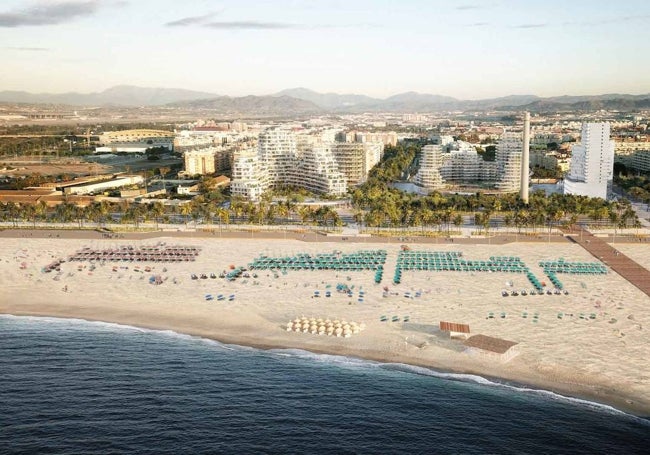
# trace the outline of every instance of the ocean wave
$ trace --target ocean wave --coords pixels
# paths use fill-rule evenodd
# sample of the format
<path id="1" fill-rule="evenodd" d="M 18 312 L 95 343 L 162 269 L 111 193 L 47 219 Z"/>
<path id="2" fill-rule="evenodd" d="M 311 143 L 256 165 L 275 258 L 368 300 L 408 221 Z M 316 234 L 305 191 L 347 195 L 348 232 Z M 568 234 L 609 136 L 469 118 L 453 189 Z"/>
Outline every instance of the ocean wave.
<path id="1" fill-rule="evenodd" d="M 26 321 L 30 322 L 43 323 L 47 325 L 43 330 L 49 330 L 53 326 L 67 328 L 91 328 L 94 330 L 100 330 L 108 332 L 121 332 L 150 334 L 187 341 L 198 342 L 217 348 L 231 351 L 248 349 L 247 347 L 222 343 L 218 341 L 208 338 L 186 334 L 167 329 L 152 329 L 124 324 L 84 319 L 80 318 L 68 318 L 45 316 L 27 316 L 7 314 L 0 314 L 0 320 L 5 319 L 12 321 Z"/>
<path id="2" fill-rule="evenodd" d="M 389 370 L 426 376 L 430 376 L 442 379 L 463 382 L 475 383 L 483 386 L 499 388 L 505 389 L 524 394 L 531 394 L 544 397 L 551 400 L 564 402 L 612 414 L 625 416 L 650 426 L 650 420 L 645 419 L 623 411 L 609 405 L 580 398 L 560 394 L 548 390 L 535 388 L 487 378 L 479 375 L 437 371 L 429 368 L 397 363 L 381 364 L 381 368 Z"/>
<path id="3" fill-rule="evenodd" d="M 265 352 L 281 357 L 293 357 L 320 363 L 332 364 L 333 365 L 349 367 L 375 368 L 381 365 L 379 362 L 353 357 L 329 354 L 315 353 L 310 351 L 299 349 L 271 349 Z"/>

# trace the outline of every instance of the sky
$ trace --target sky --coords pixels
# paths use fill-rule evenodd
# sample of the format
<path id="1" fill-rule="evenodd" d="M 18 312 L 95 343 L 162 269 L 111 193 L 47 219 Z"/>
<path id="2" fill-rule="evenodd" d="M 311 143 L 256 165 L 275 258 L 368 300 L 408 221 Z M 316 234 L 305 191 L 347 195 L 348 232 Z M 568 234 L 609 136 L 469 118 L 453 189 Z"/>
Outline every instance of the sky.
<path id="1" fill-rule="evenodd" d="M 650 0 L 569 0 L 115 0 L 1 0 L 0 5 L 0 90 L 23 90 L 36 93 L 93 92 L 123 84 L 150 87 L 183 88 L 233 96 L 272 94 L 287 88 L 304 87 L 321 92 L 354 93 L 382 97 L 408 91 L 445 95 L 463 99 L 477 99 L 519 94 L 546 96 L 615 93 L 645 94 L 650 92 L 650 60 L 645 56 L 650 37 Z"/>

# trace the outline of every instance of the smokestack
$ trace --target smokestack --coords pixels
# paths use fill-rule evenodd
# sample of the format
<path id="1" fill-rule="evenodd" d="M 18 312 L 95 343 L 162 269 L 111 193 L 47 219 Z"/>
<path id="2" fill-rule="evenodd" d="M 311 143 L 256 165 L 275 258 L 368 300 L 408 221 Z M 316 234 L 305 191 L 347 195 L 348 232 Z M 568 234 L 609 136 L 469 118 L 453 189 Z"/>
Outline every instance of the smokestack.
<path id="1" fill-rule="evenodd" d="M 529 112 L 525 112 L 524 115 L 523 140 L 523 149 L 521 163 L 521 178 L 520 197 L 525 204 L 528 204 L 529 200 L 529 154 L 530 132 L 530 116 Z"/>

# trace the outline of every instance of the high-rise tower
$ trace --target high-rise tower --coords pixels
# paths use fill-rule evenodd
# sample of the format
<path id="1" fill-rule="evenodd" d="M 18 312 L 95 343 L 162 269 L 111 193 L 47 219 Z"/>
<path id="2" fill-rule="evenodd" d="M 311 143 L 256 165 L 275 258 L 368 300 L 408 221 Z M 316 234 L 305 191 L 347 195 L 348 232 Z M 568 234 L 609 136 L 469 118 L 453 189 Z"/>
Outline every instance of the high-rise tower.
<path id="1" fill-rule="evenodd" d="M 525 111 L 524 115 L 523 138 L 523 149 L 521 163 L 521 176 L 520 197 L 525 204 L 528 204 L 529 194 L 529 156 L 530 134 L 530 113 Z"/>
<path id="2" fill-rule="evenodd" d="M 564 194 L 570 194 L 581 195 L 606 199 L 612 185 L 614 156 L 614 142 L 610 140 L 610 123 L 584 123 L 582 127 L 581 144 L 573 146 L 569 173 L 564 180 Z"/>

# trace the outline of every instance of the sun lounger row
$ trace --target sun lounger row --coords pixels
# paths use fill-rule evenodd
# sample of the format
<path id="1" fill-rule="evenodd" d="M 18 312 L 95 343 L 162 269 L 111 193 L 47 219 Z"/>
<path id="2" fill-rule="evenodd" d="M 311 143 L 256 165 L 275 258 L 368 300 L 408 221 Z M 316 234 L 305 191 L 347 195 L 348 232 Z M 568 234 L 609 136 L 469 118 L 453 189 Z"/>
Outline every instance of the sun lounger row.
<path id="1" fill-rule="evenodd" d="M 517 257 L 492 257 L 487 261 L 462 259 L 460 253 L 454 252 L 434 252 L 412 251 L 401 251 L 398 256 L 397 267 L 402 270 L 447 271 L 471 271 L 507 272 L 522 273 L 529 270 L 522 261 Z"/>
<path id="2" fill-rule="evenodd" d="M 124 246 L 119 248 L 107 249 L 92 249 L 87 247 L 77 252 L 68 258 L 71 261 L 112 261 L 116 262 L 120 261 L 127 262 L 184 262 L 195 261 L 200 249 L 193 247 L 183 247 L 175 246 L 171 247 L 161 246 L 136 248 L 131 246 Z"/>
<path id="3" fill-rule="evenodd" d="M 577 274 L 604 274 L 608 273 L 608 269 L 604 264 L 597 262 L 568 262 L 561 259 L 557 261 L 545 261 L 539 262 L 539 266 L 542 267 L 547 274 L 550 272 L 556 273 Z"/>
<path id="4" fill-rule="evenodd" d="M 387 254 L 385 250 L 369 250 L 348 254 L 336 253 L 332 253 L 312 255 L 304 253 L 285 257 L 271 257 L 261 256 L 248 265 L 250 269 L 257 269 L 266 270 L 270 269 L 289 270 L 333 270 L 348 271 L 377 270 L 383 269 Z"/>

